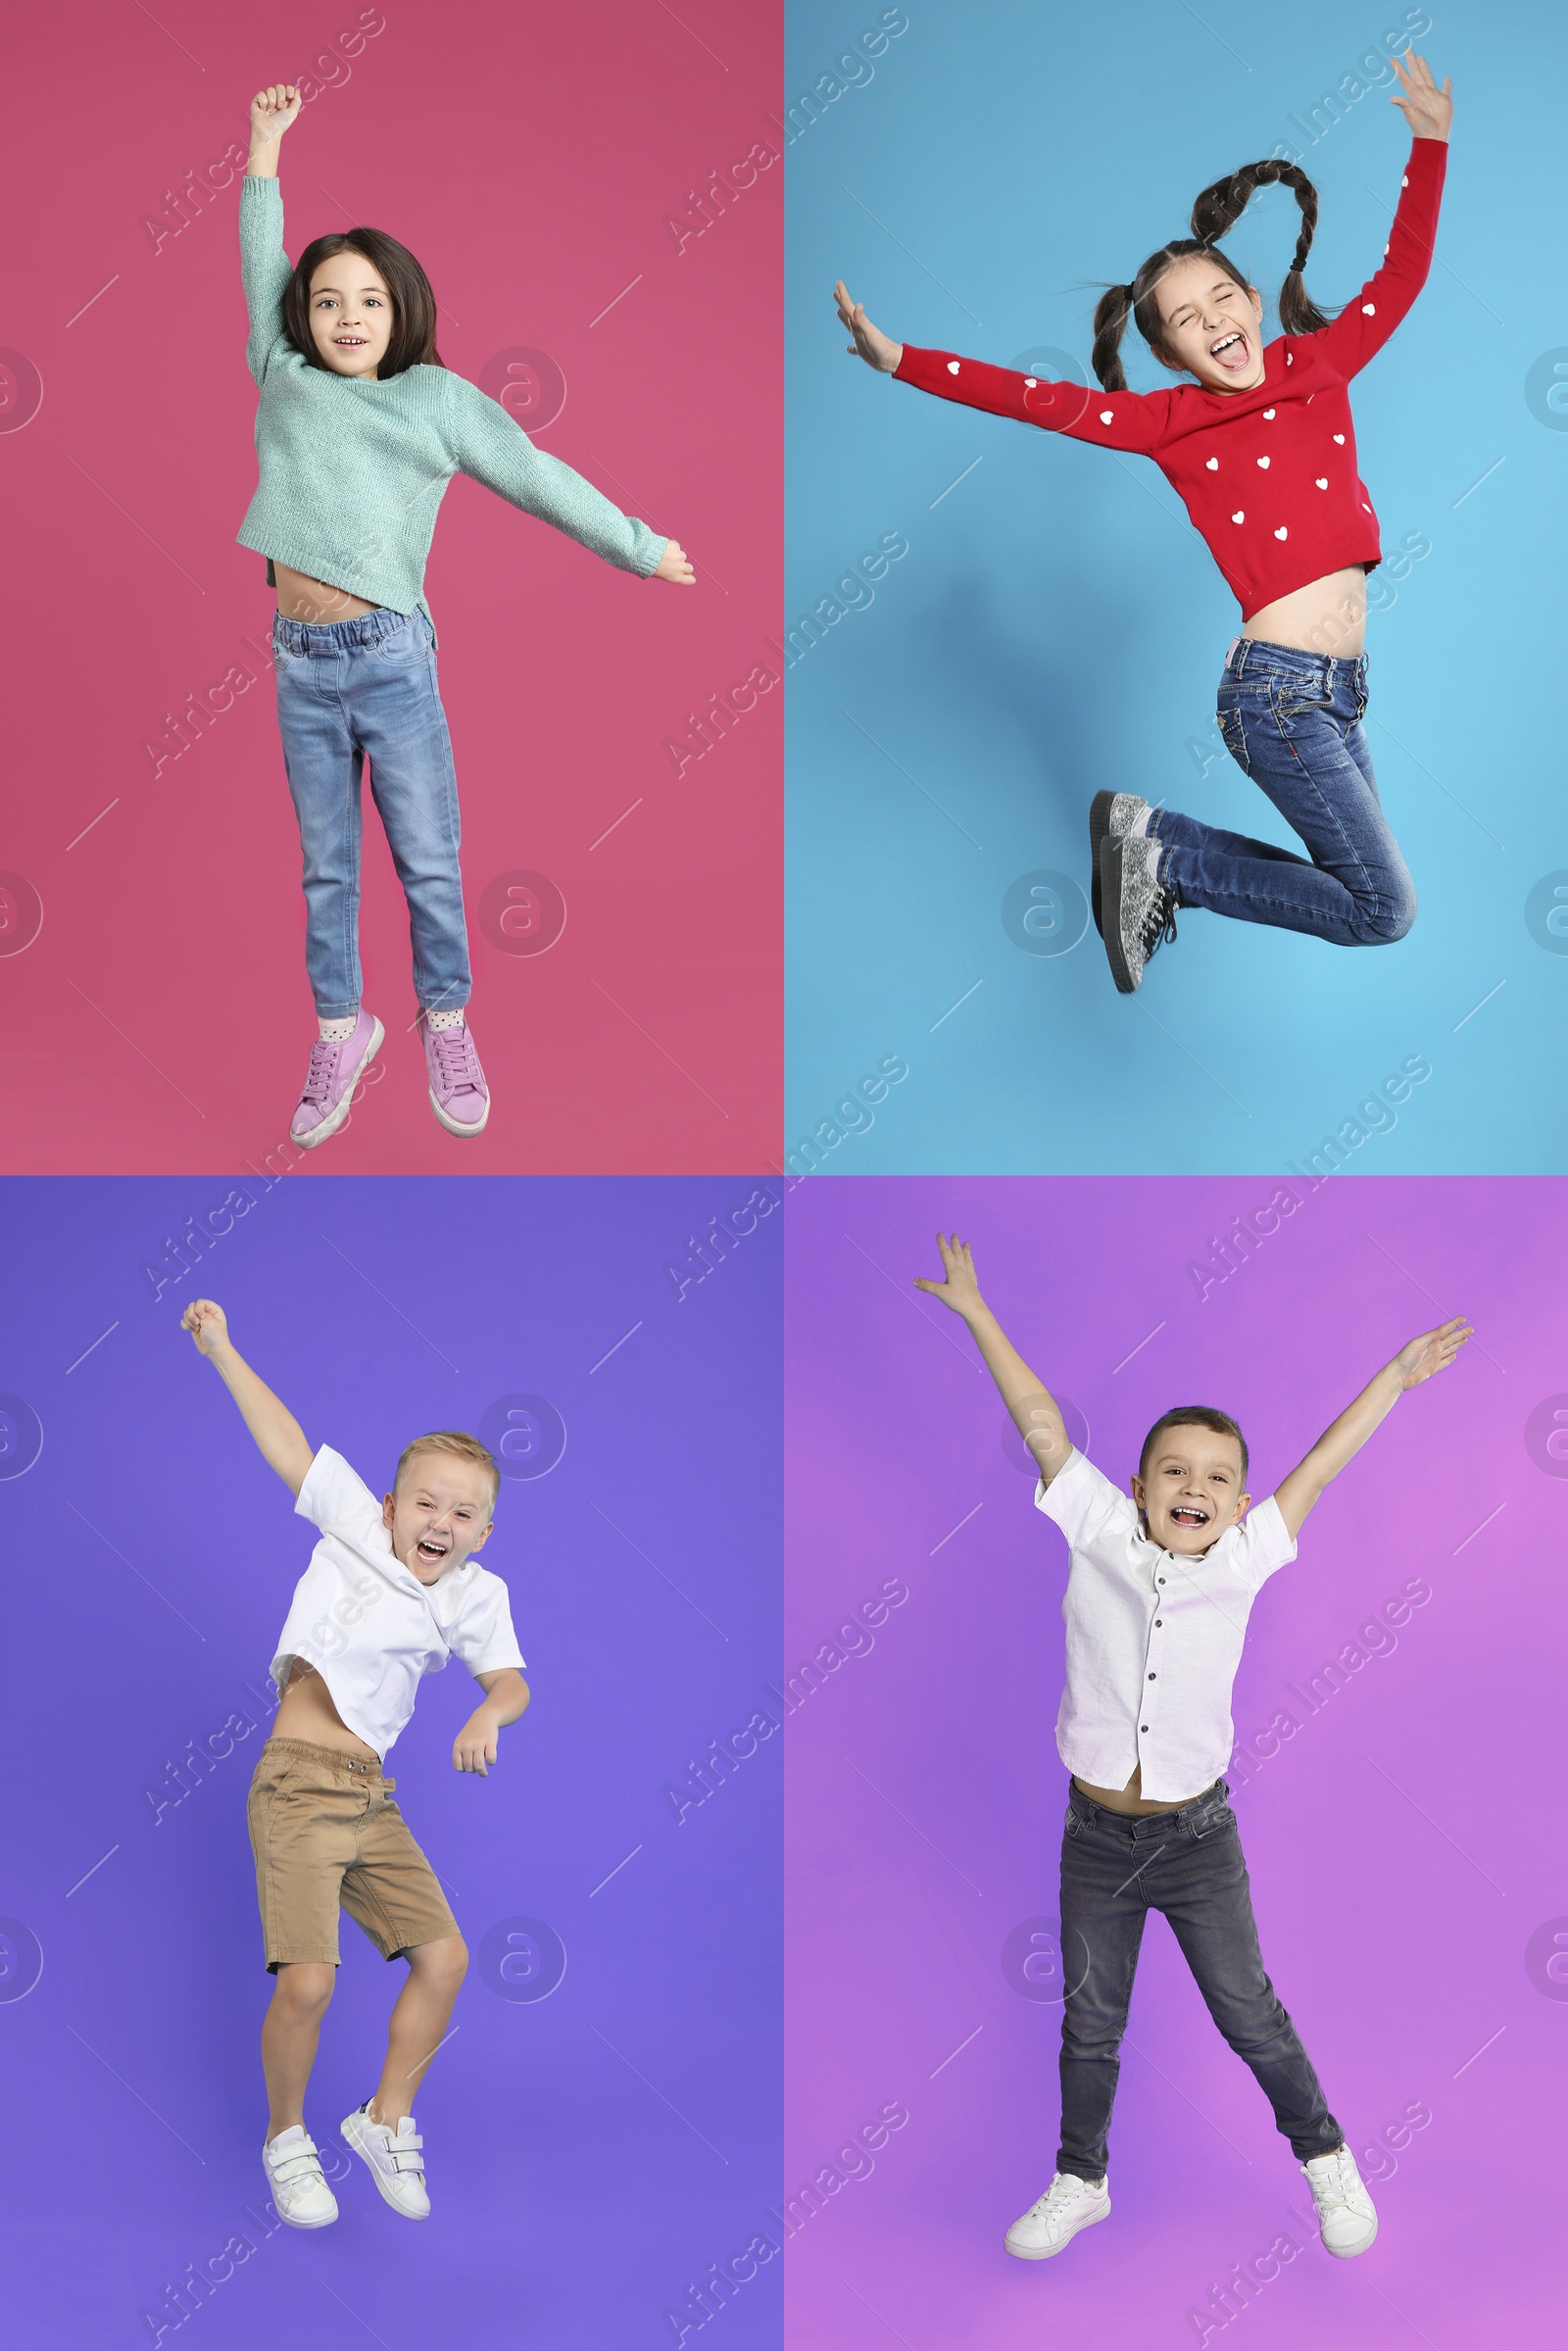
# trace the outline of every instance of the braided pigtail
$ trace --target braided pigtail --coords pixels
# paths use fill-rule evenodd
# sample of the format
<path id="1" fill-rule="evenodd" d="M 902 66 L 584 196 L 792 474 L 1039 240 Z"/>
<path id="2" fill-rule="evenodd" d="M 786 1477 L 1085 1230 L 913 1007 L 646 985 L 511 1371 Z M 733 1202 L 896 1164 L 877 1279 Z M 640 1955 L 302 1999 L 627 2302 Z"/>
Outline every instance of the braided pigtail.
<path id="1" fill-rule="evenodd" d="M 1278 306 L 1282 329 L 1288 334 L 1310 334 L 1329 324 L 1329 318 L 1308 298 L 1302 276 L 1317 223 L 1318 202 L 1315 186 L 1298 167 L 1276 157 L 1249 164 L 1200 192 L 1193 207 L 1192 235 L 1204 247 L 1213 247 L 1238 220 L 1257 186 L 1277 182 L 1293 189 L 1300 212 L 1300 225 L 1292 264 L 1281 287 Z"/>
<path id="2" fill-rule="evenodd" d="M 1120 347 L 1128 320 L 1133 314 L 1134 290 L 1130 284 L 1109 287 L 1098 303 L 1094 316 L 1095 336 L 1091 359 L 1095 374 L 1104 390 L 1114 392 L 1127 390 L 1127 381 L 1120 355 Z"/>

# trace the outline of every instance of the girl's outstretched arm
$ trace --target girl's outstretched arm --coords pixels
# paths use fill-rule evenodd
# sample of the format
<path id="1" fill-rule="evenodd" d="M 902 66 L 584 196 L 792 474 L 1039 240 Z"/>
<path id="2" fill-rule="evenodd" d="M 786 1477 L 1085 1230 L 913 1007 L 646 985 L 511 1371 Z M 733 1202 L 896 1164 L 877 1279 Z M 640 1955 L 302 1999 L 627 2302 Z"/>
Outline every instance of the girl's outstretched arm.
<path id="1" fill-rule="evenodd" d="M 277 176 L 280 139 L 296 118 L 302 102 L 297 86 L 280 83 L 258 92 L 251 103 L 249 159 L 240 191 L 239 220 L 242 276 L 249 320 L 247 363 L 256 384 L 261 385 L 281 330 L 281 304 L 293 268 L 283 248 L 283 208 Z"/>
<path id="2" fill-rule="evenodd" d="M 1317 339 L 1330 361 L 1347 377 L 1356 374 L 1391 337 L 1414 304 L 1429 273 L 1445 179 L 1452 106 L 1447 78 L 1439 92 L 1427 62 L 1406 51 L 1407 71 L 1392 59 L 1403 95 L 1390 98 L 1405 115 L 1413 140 L 1382 266 Z"/>
<path id="3" fill-rule="evenodd" d="M 1173 392 L 1165 387 L 1146 394 L 1116 392 L 1005 368 L 940 350 L 919 348 L 895 341 L 874 326 L 841 278 L 833 290 L 839 318 L 854 337 L 847 350 L 899 381 L 951 401 L 1122 452 L 1152 456 L 1164 437 Z"/>
<path id="4" fill-rule="evenodd" d="M 564 461 L 537 449 L 506 410 L 464 376 L 444 370 L 442 376 L 448 445 L 460 470 L 525 512 L 545 520 L 614 565 L 644 578 L 656 575 L 689 585 L 694 575 L 676 542 L 659 535 L 640 519 L 628 516 Z"/>

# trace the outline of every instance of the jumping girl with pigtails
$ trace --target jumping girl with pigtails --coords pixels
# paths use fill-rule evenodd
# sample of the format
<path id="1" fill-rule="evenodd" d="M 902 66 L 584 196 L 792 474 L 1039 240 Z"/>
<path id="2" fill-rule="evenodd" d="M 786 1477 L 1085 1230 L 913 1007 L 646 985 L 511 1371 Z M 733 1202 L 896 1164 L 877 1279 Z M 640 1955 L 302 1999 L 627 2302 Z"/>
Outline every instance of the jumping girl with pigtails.
<path id="1" fill-rule="evenodd" d="M 1449 80 L 1439 91 L 1427 63 L 1408 50 L 1393 63 L 1413 142 L 1383 266 L 1332 322 L 1308 299 L 1302 277 L 1317 219 L 1317 192 L 1298 166 L 1273 158 L 1252 164 L 1206 188 L 1194 205 L 1191 237 L 1167 243 L 1097 305 L 1092 362 L 1102 392 L 893 341 L 871 324 L 840 279 L 834 297 L 855 351 L 873 367 L 947 399 L 1154 461 L 1181 498 L 1242 607 L 1242 629 L 1229 648 L 1217 704 L 1226 748 L 1302 841 L 1307 857 L 1213 827 L 1125 791 L 1100 790 L 1089 812 L 1094 911 L 1118 990 L 1133 992 L 1157 946 L 1174 939 L 1177 908 L 1198 907 L 1351 946 L 1397 941 L 1415 918 L 1415 890 L 1382 809 L 1366 739 L 1365 574 L 1382 560 L 1377 519 L 1357 468 L 1348 385 L 1408 313 L 1428 274 L 1444 180 L 1451 109 Z M 1261 343 L 1262 298 L 1218 246 L 1259 184 L 1286 183 L 1300 206 L 1300 232 L 1278 302 L 1283 334 Z M 1163 367 L 1196 380 L 1143 395 L 1128 391 L 1119 352 L 1130 318 Z"/>
<path id="2" fill-rule="evenodd" d="M 356 1085 L 383 1042 L 382 1024 L 362 1006 L 358 942 L 364 759 L 409 908 L 418 1018 L 433 1114 L 451 1134 L 472 1138 L 488 1121 L 490 1094 L 466 1021 L 470 977 L 459 857 L 460 823 L 450 740 L 436 681 L 436 634 L 422 588 L 439 500 L 460 470 L 633 575 L 694 585 L 695 572 L 679 545 L 625 514 L 565 464 L 537 450 L 502 406 L 447 367 L 435 346 L 436 300 L 418 260 L 386 232 L 365 227 L 315 239 L 292 267 L 284 251 L 278 144 L 301 108 L 295 85 L 273 85 L 255 96 L 238 227 L 250 327 L 247 361 L 260 392 L 255 433 L 261 480 L 236 538 L 268 558 L 267 583 L 278 592 L 272 643 L 284 761 L 301 830 L 307 913 L 306 958 L 319 1028 L 289 1135 L 297 1146 L 314 1149 L 347 1120 Z"/>

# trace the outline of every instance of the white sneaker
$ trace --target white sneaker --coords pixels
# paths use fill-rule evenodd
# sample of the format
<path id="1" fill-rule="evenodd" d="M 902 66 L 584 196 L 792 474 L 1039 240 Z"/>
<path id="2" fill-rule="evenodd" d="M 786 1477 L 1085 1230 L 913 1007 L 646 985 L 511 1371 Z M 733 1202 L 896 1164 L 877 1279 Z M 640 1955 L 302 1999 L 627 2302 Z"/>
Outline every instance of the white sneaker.
<path id="1" fill-rule="evenodd" d="M 1059 2253 L 1079 2230 L 1109 2216 L 1108 2180 L 1091 2183 L 1071 2175 L 1055 2173 L 1048 2191 L 1005 2232 L 1004 2250 L 1022 2259 L 1040 2260 Z"/>
<path id="2" fill-rule="evenodd" d="M 1347 2259 L 1369 2249 L 1378 2231 L 1376 2209 L 1347 2145 L 1334 2152 L 1299 2165 L 1311 2185 L 1324 2249 L 1333 2255 Z"/>
<path id="3" fill-rule="evenodd" d="M 402 2216 L 419 2220 L 429 2216 L 430 2204 L 425 2186 L 421 2136 L 416 2132 L 412 2115 L 401 2118 L 395 2133 L 389 2126 L 373 2122 L 368 2114 L 368 2101 L 343 2121 L 340 2131 L 346 2142 L 366 2160 L 383 2199 Z"/>
<path id="4" fill-rule="evenodd" d="M 316 2144 L 301 2124 L 291 2127 L 264 2144 L 264 2161 L 271 2196 L 280 2220 L 291 2228 L 312 2229 L 327 2226 L 338 2218 L 338 2205 L 324 2178 Z"/>

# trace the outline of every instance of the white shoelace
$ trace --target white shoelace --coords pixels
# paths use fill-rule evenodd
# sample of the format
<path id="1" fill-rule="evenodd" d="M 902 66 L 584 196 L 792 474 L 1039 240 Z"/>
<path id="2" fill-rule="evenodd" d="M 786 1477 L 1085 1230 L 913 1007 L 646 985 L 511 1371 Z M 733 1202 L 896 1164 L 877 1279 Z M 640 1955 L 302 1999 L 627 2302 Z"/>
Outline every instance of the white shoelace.
<path id="1" fill-rule="evenodd" d="M 1328 2158 L 1333 2167 L 1332 2172 L 1316 2173 L 1303 2166 L 1313 2193 L 1320 2220 L 1326 2219 L 1337 2207 L 1354 2211 L 1356 2193 L 1361 2184 L 1357 2177 L 1348 2175 L 1344 2167 L 1345 2149 L 1340 2149 Z"/>
<path id="2" fill-rule="evenodd" d="M 1080 2193 L 1087 2191 L 1088 2183 L 1072 2175 L 1058 2175 L 1048 2190 L 1031 2209 L 1028 2218 L 1055 2219 Z"/>

